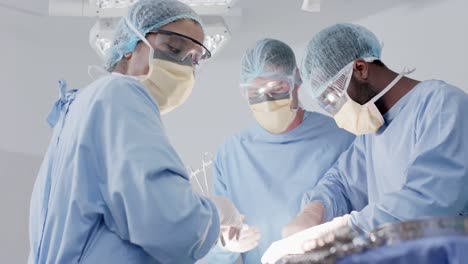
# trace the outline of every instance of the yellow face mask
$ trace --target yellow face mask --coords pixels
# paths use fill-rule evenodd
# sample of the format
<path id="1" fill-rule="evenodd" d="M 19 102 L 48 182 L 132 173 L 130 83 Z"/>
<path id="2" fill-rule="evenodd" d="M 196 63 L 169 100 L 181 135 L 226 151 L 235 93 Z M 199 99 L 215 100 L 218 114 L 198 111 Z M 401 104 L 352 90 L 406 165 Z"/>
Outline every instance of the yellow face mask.
<path id="1" fill-rule="evenodd" d="M 294 120 L 296 116 L 296 110 L 292 110 L 290 106 L 291 104 L 291 99 L 286 98 L 281 100 L 267 101 L 250 105 L 252 111 L 257 122 L 266 130 L 274 134 L 278 134 L 284 132 Z"/>
<path id="2" fill-rule="evenodd" d="M 182 65 L 172 62 L 160 59 L 151 58 L 149 70 L 148 74 L 139 78 L 140 80 L 157 102 L 161 113 L 163 115 L 168 113 L 184 103 L 192 92 L 195 81 L 193 70 L 191 66 Z"/>
<path id="3" fill-rule="evenodd" d="M 186 61 L 174 62 L 173 58 L 164 52 L 159 50 L 155 50 L 148 41 L 134 26 L 127 18 L 125 21 L 129 27 L 150 49 L 148 62 L 149 68 L 147 75 L 137 77 L 157 102 L 160 110 L 161 115 L 167 114 L 185 102 L 190 95 L 192 91 L 195 81 L 191 58 Z"/>
<path id="4" fill-rule="evenodd" d="M 360 135 L 369 134 L 377 132 L 379 128 L 383 126 L 385 122 L 382 115 L 376 106 L 375 103 L 392 88 L 393 88 L 398 81 L 405 75 L 412 72 L 413 70 L 408 71 L 404 70 L 389 84 L 384 89 L 365 104 L 361 105 L 350 98 L 346 91 L 347 101 L 334 116 L 334 118 L 338 126 L 356 135 Z"/>
<path id="5" fill-rule="evenodd" d="M 381 114 L 373 102 L 371 102 L 365 105 L 361 105 L 349 98 L 348 100 L 342 107 L 334 116 L 334 118 L 338 126 L 356 135 L 361 135 L 365 134 L 374 133 L 384 124 L 384 120 Z"/>

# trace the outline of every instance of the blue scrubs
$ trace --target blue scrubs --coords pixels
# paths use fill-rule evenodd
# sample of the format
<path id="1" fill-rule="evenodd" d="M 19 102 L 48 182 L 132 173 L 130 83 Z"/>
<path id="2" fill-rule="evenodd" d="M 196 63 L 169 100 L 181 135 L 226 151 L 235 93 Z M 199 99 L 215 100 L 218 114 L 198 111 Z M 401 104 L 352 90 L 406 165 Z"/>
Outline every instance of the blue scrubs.
<path id="1" fill-rule="evenodd" d="M 468 95 L 461 90 L 442 81 L 430 80 L 420 83 L 402 98 L 384 115 L 385 125 L 379 129 L 377 133 L 358 137 L 352 147 L 340 157 L 338 161 L 314 189 L 304 195 L 303 205 L 313 201 L 321 201 L 325 205 L 328 220 L 351 212 L 351 219 L 349 224 L 358 230 L 367 232 L 384 223 L 434 216 L 468 214 Z"/>
<path id="2" fill-rule="evenodd" d="M 221 146 L 215 158 L 214 181 L 214 194 L 225 196 L 232 200 L 241 213 L 245 215 L 247 224 L 258 227 L 261 233 L 261 237 L 258 247 L 241 255 L 245 264 L 258 264 L 264 252 L 271 243 L 281 238 L 282 228 L 292 220 L 299 213 L 302 196 L 305 191 L 315 186 L 319 180 L 334 163 L 342 152 L 350 146 L 355 137 L 351 134 L 338 128 L 333 119 L 317 113 L 307 112 L 303 121 L 298 127 L 286 133 L 275 135 L 269 133 L 257 125 L 230 138 Z M 206 259 L 209 263 L 234 263 L 240 254 L 228 252 L 217 246 L 208 255 Z"/>
<path id="3" fill-rule="evenodd" d="M 111 263 L 115 264 L 142 263 L 193 263 L 209 251 L 219 236 L 219 217 L 214 204 L 206 198 L 201 197 L 192 191 L 184 166 L 176 153 L 169 143 L 161 120 L 157 104 L 143 86 L 134 78 L 112 75 L 108 75 L 94 82 L 80 92 L 74 91 L 65 92 L 65 87 L 62 83 L 61 98 L 56 104 L 48 119 L 54 130 L 48 150 L 39 172 L 33 191 L 30 212 L 30 253 L 28 263 Z"/>

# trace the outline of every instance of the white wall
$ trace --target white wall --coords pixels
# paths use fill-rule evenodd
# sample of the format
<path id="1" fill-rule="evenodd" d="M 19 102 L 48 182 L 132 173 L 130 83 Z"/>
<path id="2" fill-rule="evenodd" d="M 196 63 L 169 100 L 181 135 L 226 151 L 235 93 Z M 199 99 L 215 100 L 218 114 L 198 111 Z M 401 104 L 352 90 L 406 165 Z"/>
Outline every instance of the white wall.
<path id="1" fill-rule="evenodd" d="M 412 76 L 420 80 L 431 79 L 442 79 L 458 86 L 468 92 L 468 70 L 466 62 L 468 61 L 468 19 L 467 15 L 468 5 L 467 0 L 444 0 L 428 6 L 421 6 L 417 8 L 411 4 L 393 8 L 358 21 L 357 22 L 369 28 L 384 42 L 383 55 L 383 61 L 395 70 L 400 70 L 405 66 L 412 66 L 417 69 Z"/>
<path id="2" fill-rule="evenodd" d="M 196 167 L 201 166 L 201 154 L 205 151 L 214 151 L 224 138 L 247 126 L 253 121 L 246 105 L 240 96 L 238 88 L 239 62 L 242 51 L 258 38 L 267 36 L 279 38 L 291 44 L 300 55 L 307 41 L 319 28 L 340 21 L 354 21 L 370 28 L 385 42 L 383 61 L 397 71 L 406 65 L 416 67 L 417 71 L 412 76 L 418 79 L 439 78 L 460 86 L 467 90 L 468 76 L 465 64 L 468 59 L 468 35 L 467 0 L 411 1 L 388 0 L 336 1 L 323 1 L 323 14 L 280 14 L 276 11 L 268 12 L 261 6 L 248 7 L 237 31 L 233 31 L 233 39 L 220 55 L 202 69 L 193 95 L 185 105 L 164 118 L 167 131 L 173 144 L 187 164 Z M 61 77 L 66 78 L 73 88 L 80 87 L 89 82 L 85 66 L 98 62 L 87 42 L 89 29 L 93 23 L 92 19 L 72 18 L 54 18 L 28 15 L 4 9 L 0 6 L 0 22 L 2 61 L 0 65 L 0 150 L 0 200 L 2 211 L 0 222 L 0 263 L 24 263 L 28 252 L 27 231 L 29 196 L 41 156 L 45 152 L 51 131 L 45 123 L 46 116 L 57 96 L 56 80 Z M 268 14 L 273 14 L 270 21 L 264 22 Z M 301 1 L 290 1 L 299 7 Z M 284 5 L 286 1 L 270 2 Z M 242 1 L 253 5 L 255 1 Z"/>
<path id="3" fill-rule="evenodd" d="M 46 123 L 46 117 L 58 95 L 57 79 L 62 77 L 77 85 L 83 85 L 88 82 L 85 65 L 98 61 L 92 51 L 87 48 L 87 35 L 92 24 L 90 19 L 66 19 L 44 17 L 35 7 L 39 0 L 35 0 L 29 5 L 23 0 L 18 0 L 22 7 L 32 10 L 30 14 L 3 8 L 3 0 L 0 6 L 0 49 L 2 53 L 0 64 L 0 207 L 1 211 L 0 222 L 0 263 L 26 263 L 29 251 L 28 230 L 30 196 L 38 169 L 49 140 L 51 130 Z M 45 10 L 47 1 L 41 0 Z"/>
<path id="4" fill-rule="evenodd" d="M 38 156 L 7 152 L 0 149 L 0 207 L 1 211 L 0 218 L 0 263 L 26 263 L 29 249 L 28 231 L 29 209 L 29 203 L 34 179 L 42 158 Z"/>
<path id="5" fill-rule="evenodd" d="M 468 4 L 467 0 L 447 0 L 435 2 L 410 1 L 406 4 L 395 7 L 361 19 L 349 21 L 341 21 L 356 23 L 366 27 L 376 34 L 380 41 L 384 43 L 382 58 L 385 64 L 397 72 L 401 71 L 405 66 L 417 68 L 415 72 L 409 76 L 418 80 L 435 79 L 441 79 L 455 85 L 468 92 L 468 68 L 465 64 L 468 60 L 468 18 L 466 14 Z M 306 106 L 315 106 L 314 102 L 305 97 L 308 103 Z M 301 48 L 305 47 L 306 43 L 302 43 Z"/>
<path id="6" fill-rule="evenodd" d="M 96 56 L 88 46 L 88 33 L 92 23 L 92 19 L 74 18 L 69 19 L 34 16 L 6 9 L 0 7 L 0 27 L 1 37 L 0 48 L 2 52 L 2 63 L 0 63 L 0 87 L 1 91 L 0 116 L 2 123 L 0 142 L 0 147 L 8 151 L 41 155 L 45 152 L 50 134 L 50 130 L 45 120 L 53 104 L 58 99 L 58 92 L 57 79 L 66 78 L 73 87 L 81 87 L 91 80 L 87 75 L 87 65 L 98 62 Z"/>

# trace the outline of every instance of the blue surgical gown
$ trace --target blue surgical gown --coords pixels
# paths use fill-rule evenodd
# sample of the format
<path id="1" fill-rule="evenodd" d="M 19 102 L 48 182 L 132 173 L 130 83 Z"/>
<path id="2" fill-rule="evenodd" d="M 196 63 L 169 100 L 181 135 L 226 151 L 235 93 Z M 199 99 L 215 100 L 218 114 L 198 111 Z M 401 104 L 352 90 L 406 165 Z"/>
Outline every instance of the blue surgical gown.
<path id="1" fill-rule="evenodd" d="M 56 103 L 48 121 L 54 128 L 52 139 L 35 183 L 30 208 L 30 253 L 28 263 L 110 263 L 114 264 L 145 263 L 193 263 L 209 251 L 219 237 L 219 216 L 213 203 L 206 198 L 200 197 L 192 191 L 184 166 L 176 153 L 169 143 L 161 120 L 157 104 L 138 81 L 129 77 L 109 75 L 95 81 L 83 90 L 65 92 L 62 85 L 61 99 Z"/>
<path id="2" fill-rule="evenodd" d="M 303 205 L 313 201 L 321 201 L 325 206 L 328 220 L 351 212 L 350 225 L 359 231 L 368 232 L 380 225 L 386 223 L 435 216 L 468 214 L 468 95 L 458 88 L 439 80 L 428 80 L 418 84 L 403 97 L 384 115 L 385 125 L 379 129 L 377 133 L 358 137 L 350 149 L 344 153 L 317 186 L 304 195 Z"/>
<path id="3" fill-rule="evenodd" d="M 214 192 L 218 195 L 225 196 L 232 200 L 242 214 L 246 215 L 246 223 L 259 228 L 261 235 L 258 247 L 241 255 L 245 264 L 258 264 L 263 254 L 272 242 L 282 238 L 282 228 L 292 220 L 300 210 L 301 198 L 305 191 L 313 187 L 338 158 L 351 144 L 355 136 L 337 127 L 334 120 L 321 114 L 312 112 L 306 112 L 304 120 L 298 127 L 284 134 L 272 135 L 257 125 L 230 138 L 220 147 L 215 158 L 214 167 Z M 206 260 L 210 263 L 234 263 L 240 254 L 228 252 L 217 246 L 208 254 Z"/>

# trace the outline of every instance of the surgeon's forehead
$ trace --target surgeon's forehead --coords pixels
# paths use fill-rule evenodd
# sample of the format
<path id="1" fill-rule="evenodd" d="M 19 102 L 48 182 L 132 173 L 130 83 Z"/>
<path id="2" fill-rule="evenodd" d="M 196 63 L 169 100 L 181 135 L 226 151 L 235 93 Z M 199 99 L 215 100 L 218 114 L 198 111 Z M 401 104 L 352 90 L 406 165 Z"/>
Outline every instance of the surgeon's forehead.
<path id="1" fill-rule="evenodd" d="M 178 33 L 192 38 L 202 43 L 204 38 L 204 33 L 201 25 L 194 21 L 190 19 L 180 19 L 163 26 L 161 29 L 170 31 Z"/>
<path id="2" fill-rule="evenodd" d="M 250 84 L 254 84 L 252 85 L 259 84 L 263 84 L 271 82 L 278 82 L 285 81 L 285 78 L 280 76 L 275 76 L 273 77 L 257 77 L 250 82 Z"/>
<path id="3" fill-rule="evenodd" d="M 263 77 L 258 77 L 254 79 L 249 83 L 254 84 L 260 84 L 265 83 L 271 81 L 271 79 Z"/>

